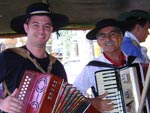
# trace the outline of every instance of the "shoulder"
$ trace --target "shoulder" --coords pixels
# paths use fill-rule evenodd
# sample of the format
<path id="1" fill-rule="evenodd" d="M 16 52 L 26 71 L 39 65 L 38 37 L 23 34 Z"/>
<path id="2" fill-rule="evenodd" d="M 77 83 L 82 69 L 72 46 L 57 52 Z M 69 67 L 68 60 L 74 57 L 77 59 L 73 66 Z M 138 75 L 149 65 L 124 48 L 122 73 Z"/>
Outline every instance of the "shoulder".
<path id="1" fill-rule="evenodd" d="M 128 37 L 123 37 L 123 41 L 124 43 L 127 42 L 132 42 L 132 40 Z"/>
<path id="2" fill-rule="evenodd" d="M 56 70 L 54 71 L 56 72 L 63 71 L 64 69 L 64 67 L 62 63 L 61 63 L 56 57 L 55 62 L 52 63 L 52 68 L 53 66 L 52 71 Z"/>
<path id="3" fill-rule="evenodd" d="M 11 49 L 7 49 L 3 51 L 0 55 L 6 58 L 11 58 L 9 57 L 13 58 L 17 56 Z"/>
<path id="4" fill-rule="evenodd" d="M 122 45 L 120 46 L 124 46 L 127 45 L 133 47 L 138 47 L 139 45 L 136 41 L 127 37 L 124 37 L 123 42 L 122 40 Z"/>
<path id="5" fill-rule="evenodd" d="M 126 45 L 130 46 L 134 46 L 134 45 L 133 41 L 129 38 L 128 37 L 124 37 L 123 42 L 122 40 L 122 45 L 120 46 L 126 46 Z"/>
<path id="6" fill-rule="evenodd" d="M 62 64 L 57 58 L 53 57 L 54 58 L 50 59 L 53 63 L 53 65 L 62 66 L 64 66 Z"/>
<path id="7" fill-rule="evenodd" d="M 64 78 L 65 81 L 67 81 L 67 77 L 66 72 L 63 65 L 62 64 L 57 58 L 56 61 L 52 64 L 52 68 L 51 73 L 53 73 L 53 74 L 58 76 L 62 78 Z"/>
<path id="8" fill-rule="evenodd" d="M 104 62 L 110 64 L 110 63 L 106 58 L 102 52 L 101 55 L 98 57 L 90 61 L 89 63 L 92 62 L 96 61 L 100 62 Z"/>
<path id="9" fill-rule="evenodd" d="M 52 69 L 56 71 L 57 70 L 63 70 L 64 69 L 63 64 L 58 60 L 60 59 L 55 58 L 57 57 L 51 56 L 50 61 L 53 68 Z"/>
<path id="10" fill-rule="evenodd" d="M 10 49 L 7 49 L 0 54 L 0 60 L 5 60 L 10 63 L 11 62 L 19 62 L 21 59 L 21 62 L 23 58 L 24 59 L 23 57 L 16 53 L 17 52 L 12 51 L 12 48 L 8 48 Z"/>
<path id="11" fill-rule="evenodd" d="M 15 47 L 13 48 L 9 48 L 3 51 L 4 53 L 8 54 L 12 54 L 17 53 L 15 51 L 21 52 L 19 51 L 25 50 L 23 48 L 19 47 Z"/>
<path id="12" fill-rule="evenodd" d="M 121 44 L 121 48 L 126 54 L 130 55 L 131 53 L 132 55 L 136 53 L 140 52 L 140 51 L 139 47 L 134 45 L 135 44 L 129 43 L 123 43 Z"/>

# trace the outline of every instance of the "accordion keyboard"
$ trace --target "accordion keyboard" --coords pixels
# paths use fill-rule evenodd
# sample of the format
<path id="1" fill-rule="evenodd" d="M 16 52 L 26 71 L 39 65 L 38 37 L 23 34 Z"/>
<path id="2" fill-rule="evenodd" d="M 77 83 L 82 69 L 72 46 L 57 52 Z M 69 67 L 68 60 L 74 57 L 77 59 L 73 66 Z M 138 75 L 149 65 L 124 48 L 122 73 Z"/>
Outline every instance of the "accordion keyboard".
<path id="1" fill-rule="evenodd" d="M 107 91 L 108 93 L 108 94 L 105 99 L 111 99 L 113 104 L 114 104 L 114 108 L 111 112 L 110 110 L 111 113 L 136 113 L 139 106 L 140 96 L 140 91 L 138 81 L 136 68 L 134 67 L 124 67 L 124 68 L 116 70 L 114 69 L 100 71 L 96 72 L 95 79 L 96 79 L 96 83 L 97 87 L 98 95 L 100 95 Z"/>
<path id="2" fill-rule="evenodd" d="M 114 70 L 112 70 L 108 71 L 107 72 L 105 71 L 100 73 L 96 73 L 97 77 L 96 75 L 96 80 L 98 84 L 96 85 L 99 86 L 98 89 L 98 94 L 100 95 L 107 91 L 108 93 L 107 97 L 105 98 L 108 99 L 112 99 L 112 103 L 114 103 L 114 110 L 110 112 L 116 112 L 123 113 L 123 109 L 121 99 L 121 95 L 119 90 L 117 86 L 117 81 L 116 79 Z"/>

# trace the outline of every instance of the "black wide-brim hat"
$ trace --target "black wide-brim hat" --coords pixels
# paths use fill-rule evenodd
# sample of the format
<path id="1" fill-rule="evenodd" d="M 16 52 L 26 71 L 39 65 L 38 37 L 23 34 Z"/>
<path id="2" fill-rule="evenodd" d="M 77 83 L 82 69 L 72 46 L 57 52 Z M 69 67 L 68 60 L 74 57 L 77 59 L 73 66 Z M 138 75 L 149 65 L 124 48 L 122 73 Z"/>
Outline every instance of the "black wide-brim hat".
<path id="1" fill-rule="evenodd" d="M 17 16 L 12 19 L 10 25 L 11 28 L 17 33 L 22 34 L 26 34 L 24 29 L 23 24 L 26 23 L 27 19 L 28 19 L 32 16 L 37 15 L 42 15 L 49 16 L 52 21 L 53 31 L 53 32 L 57 31 L 61 28 L 65 26 L 69 23 L 69 21 L 68 17 L 62 14 L 54 13 L 52 13 L 49 9 L 49 5 L 44 3 L 34 3 L 27 7 L 26 12 L 24 15 Z"/>
<path id="2" fill-rule="evenodd" d="M 123 23 L 124 22 L 120 22 L 114 19 L 104 19 L 102 20 L 97 22 L 94 29 L 88 32 L 86 36 L 87 39 L 92 40 L 96 40 L 97 39 L 96 36 L 97 32 L 101 29 L 105 27 L 110 26 L 119 27 L 122 31 Z"/>
<path id="3" fill-rule="evenodd" d="M 128 21 L 130 19 L 134 19 L 132 18 L 136 19 L 140 19 L 143 18 L 149 20 L 150 18 L 150 13 L 147 12 L 143 10 L 137 9 L 136 9 L 126 12 L 120 14 L 118 18 L 119 21 Z"/>

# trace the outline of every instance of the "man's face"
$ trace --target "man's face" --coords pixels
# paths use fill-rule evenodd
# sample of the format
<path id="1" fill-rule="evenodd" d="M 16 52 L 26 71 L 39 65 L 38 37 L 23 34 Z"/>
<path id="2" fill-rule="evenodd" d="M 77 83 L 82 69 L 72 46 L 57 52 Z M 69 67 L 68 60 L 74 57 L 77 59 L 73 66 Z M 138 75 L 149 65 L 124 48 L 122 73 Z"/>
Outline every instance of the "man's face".
<path id="1" fill-rule="evenodd" d="M 29 21 L 28 24 L 24 24 L 24 28 L 27 34 L 28 38 L 28 40 L 30 43 L 35 45 L 41 47 L 45 46 L 46 43 L 49 39 L 53 29 L 52 24 L 52 23 L 51 19 L 47 16 L 32 16 Z"/>
<path id="2" fill-rule="evenodd" d="M 143 26 L 145 27 L 139 26 L 138 35 L 139 33 L 138 38 L 139 42 L 144 42 L 149 34 L 148 27 L 149 29 L 149 25 L 150 27 L 148 20 L 147 23 Z"/>
<path id="3" fill-rule="evenodd" d="M 114 52 L 120 50 L 120 46 L 122 41 L 122 34 L 119 33 L 119 31 L 117 31 L 116 27 L 110 26 L 106 27 L 105 27 L 100 30 L 99 30 L 97 39 L 98 43 L 105 53 L 108 52 Z"/>

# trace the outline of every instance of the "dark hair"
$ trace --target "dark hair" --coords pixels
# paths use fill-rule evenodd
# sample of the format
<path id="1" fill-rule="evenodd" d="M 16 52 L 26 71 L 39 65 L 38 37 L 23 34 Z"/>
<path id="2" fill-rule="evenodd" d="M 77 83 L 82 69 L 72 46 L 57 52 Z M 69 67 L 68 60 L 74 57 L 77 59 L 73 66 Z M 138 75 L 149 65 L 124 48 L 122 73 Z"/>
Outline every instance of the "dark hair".
<path id="1" fill-rule="evenodd" d="M 122 30 L 120 30 L 122 29 L 116 26 L 112 26 L 114 27 L 116 32 L 121 35 L 124 35 Z M 100 35 L 98 31 L 96 34 L 96 38 Z"/>
<path id="2" fill-rule="evenodd" d="M 132 31 L 135 27 L 138 23 L 141 27 L 144 27 L 147 22 L 149 21 L 150 22 L 148 19 L 144 18 L 138 18 L 130 17 L 132 18 L 128 18 L 125 22 L 126 29 L 125 27 L 125 29 L 129 31 Z"/>

